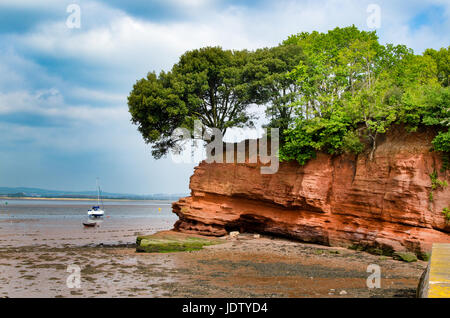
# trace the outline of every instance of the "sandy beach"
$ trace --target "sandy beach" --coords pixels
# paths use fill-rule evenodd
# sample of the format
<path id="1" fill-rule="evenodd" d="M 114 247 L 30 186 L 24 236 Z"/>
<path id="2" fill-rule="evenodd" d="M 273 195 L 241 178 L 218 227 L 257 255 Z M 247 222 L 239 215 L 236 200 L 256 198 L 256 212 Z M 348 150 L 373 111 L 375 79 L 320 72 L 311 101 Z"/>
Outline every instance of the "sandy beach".
<path id="1" fill-rule="evenodd" d="M 171 211 L 170 201 L 119 201 L 105 202 L 106 215 L 103 219 L 97 220 L 98 226 L 94 228 L 85 228 L 81 223 L 87 219 L 87 211 L 96 201 L 70 200 L 10 200 L 7 208 L 0 210 L 0 247 L 15 247 L 37 245 L 45 245 L 53 247 L 70 246 L 80 246 L 104 244 L 135 244 L 136 236 L 145 233 L 153 233 L 158 231 L 170 229 L 177 218 Z"/>
<path id="2" fill-rule="evenodd" d="M 333 248 L 265 237 L 255 239 L 250 234 L 239 239 L 208 247 L 200 251 L 154 254 L 136 253 L 134 246 L 111 246 L 81 247 L 71 246 L 51 247 L 44 245 L 0 248 L 0 296 L 7 297 L 225 297 L 414 297 L 419 278 L 426 266 L 426 262 L 405 263 L 389 258 L 341 248 Z M 381 289 L 369 289 L 366 285 L 368 264 L 377 264 L 382 268 Z M 81 287 L 71 289 L 67 287 L 67 265 L 79 265 L 81 269 Z"/>
<path id="3" fill-rule="evenodd" d="M 152 202 L 110 203 L 106 206 L 107 216 L 96 228 L 85 228 L 80 224 L 85 217 L 85 202 L 41 201 L 17 201 L 11 202 L 7 211 L 0 212 L 0 297 L 414 297 L 419 278 L 426 266 L 426 262 L 404 263 L 385 256 L 378 256 L 359 251 L 308 244 L 270 237 L 255 237 L 251 234 L 241 234 L 237 239 L 223 238 L 223 244 L 209 246 L 199 251 L 164 253 L 136 253 L 136 236 L 170 230 L 176 220 L 169 203 Z M 366 286 L 367 266 L 375 263 L 381 267 L 381 289 L 370 289 Z M 79 265 L 81 288 L 69 288 L 66 283 L 69 276 L 68 266 Z M 174 233 L 182 236 L 187 234 Z"/>

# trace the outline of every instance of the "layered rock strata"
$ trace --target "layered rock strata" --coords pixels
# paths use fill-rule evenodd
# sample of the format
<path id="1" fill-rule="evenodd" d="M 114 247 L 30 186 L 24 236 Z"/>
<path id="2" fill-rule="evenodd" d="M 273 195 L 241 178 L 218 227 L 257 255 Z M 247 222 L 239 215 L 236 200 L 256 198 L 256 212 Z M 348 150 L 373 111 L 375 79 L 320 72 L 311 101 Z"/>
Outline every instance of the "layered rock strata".
<path id="1" fill-rule="evenodd" d="M 367 154 L 330 156 L 326 154 L 319 154 L 302 167 L 294 161 L 281 163 L 276 174 L 260 174 L 261 163 L 238 163 L 199 163 L 190 181 L 191 196 L 173 203 L 173 211 L 179 218 L 175 225 L 176 230 L 191 233 L 220 236 L 234 230 L 269 234 L 333 246 L 349 246 L 375 249 L 389 253 L 395 251 L 411 251 L 421 255 L 429 251 L 433 242 L 450 242 L 450 227 L 441 210 L 450 205 L 450 186 L 439 187 L 433 190 L 430 175 L 435 170 L 438 174 L 438 180 L 450 182 L 450 171 L 441 172 L 442 154 L 430 151 L 433 132 L 429 131 L 409 133 L 398 127 L 379 140 L 373 160 L 369 160 Z"/>

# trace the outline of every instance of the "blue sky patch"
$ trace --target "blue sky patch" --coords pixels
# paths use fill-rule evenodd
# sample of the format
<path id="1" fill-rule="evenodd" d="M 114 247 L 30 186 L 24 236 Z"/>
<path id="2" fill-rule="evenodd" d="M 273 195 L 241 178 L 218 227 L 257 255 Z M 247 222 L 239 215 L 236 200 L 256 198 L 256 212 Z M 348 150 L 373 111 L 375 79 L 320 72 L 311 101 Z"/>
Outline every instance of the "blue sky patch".
<path id="1" fill-rule="evenodd" d="M 95 185 L 95 177 L 101 177 L 104 191 L 131 193 L 175 193 L 188 192 L 189 177 L 195 164 L 175 164 L 170 157 L 156 161 L 152 159 L 149 146 L 145 144 L 135 126 L 131 124 L 126 97 L 135 82 L 151 71 L 168 70 L 185 51 L 203 46 L 222 46 L 228 48 L 253 48 L 274 45 L 281 42 L 290 34 L 314 30 L 322 31 L 355 23 L 358 27 L 367 30 L 367 5 L 373 1 L 295 0 L 263 1 L 215 0 L 129 0 L 66 0 L 62 1 L 48 0 L 23 2 L 0 2 L 0 134 L 0 186 L 20 186 L 49 188 L 57 190 L 91 190 Z M 448 39 L 450 3 L 427 6 L 420 0 L 380 1 L 382 27 L 376 30 L 382 43 L 406 44 L 418 53 L 429 47 L 437 49 L 449 45 Z M 81 9 L 81 28 L 68 29 L 66 7 L 72 3 L 79 4 Z"/>

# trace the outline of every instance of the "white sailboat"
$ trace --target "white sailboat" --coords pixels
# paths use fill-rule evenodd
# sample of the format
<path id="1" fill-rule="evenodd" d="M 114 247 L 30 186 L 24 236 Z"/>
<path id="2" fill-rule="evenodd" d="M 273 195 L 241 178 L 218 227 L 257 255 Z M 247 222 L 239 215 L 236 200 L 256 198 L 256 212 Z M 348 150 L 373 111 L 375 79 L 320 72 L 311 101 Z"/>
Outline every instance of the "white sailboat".
<path id="1" fill-rule="evenodd" d="M 97 190 L 98 194 L 97 201 L 97 205 L 88 210 L 88 216 L 91 217 L 103 217 L 105 212 L 104 213 L 103 206 L 103 200 L 102 203 L 102 208 L 100 208 L 100 188 L 98 182 L 98 177 L 97 180 Z"/>

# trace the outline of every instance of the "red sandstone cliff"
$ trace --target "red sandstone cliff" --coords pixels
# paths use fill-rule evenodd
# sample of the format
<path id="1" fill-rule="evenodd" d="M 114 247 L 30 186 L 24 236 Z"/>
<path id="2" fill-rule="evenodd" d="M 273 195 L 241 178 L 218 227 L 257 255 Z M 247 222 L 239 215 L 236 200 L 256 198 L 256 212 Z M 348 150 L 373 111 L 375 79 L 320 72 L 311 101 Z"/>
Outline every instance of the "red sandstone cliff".
<path id="1" fill-rule="evenodd" d="M 303 167 L 293 162 L 281 163 L 277 174 L 267 175 L 260 174 L 259 164 L 208 164 L 203 162 L 197 167 L 190 181 L 191 195 L 173 204 L 173 210 L 179 218 L 174 227 L 179 231 L 218 236 L 224 235 L 230 230 L 266 233 L 334 246 L 345 246 L 355 245 L 399 251 L 406 250 L 420 253 L 429 251 L 433 242 L 450 242 L 450 225 L 446 224 L 442 209 L 450 204 L 450 186 L 443 189 L 435 190 L 433 201 L 428 200 L 431 187 L 430 173 L 436 168 L 440 180 L 446 180 L 450 185 L 450 173 L 440 173 L 441 155 L 430 151 L 432 132 L 408 133 L 397 127 L 380 141 L 372 162 L 367 159 L 367 155 L 353 156 L 349 155 L 335 156 L 320 154 Z"/>

